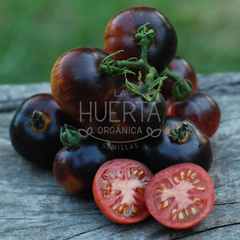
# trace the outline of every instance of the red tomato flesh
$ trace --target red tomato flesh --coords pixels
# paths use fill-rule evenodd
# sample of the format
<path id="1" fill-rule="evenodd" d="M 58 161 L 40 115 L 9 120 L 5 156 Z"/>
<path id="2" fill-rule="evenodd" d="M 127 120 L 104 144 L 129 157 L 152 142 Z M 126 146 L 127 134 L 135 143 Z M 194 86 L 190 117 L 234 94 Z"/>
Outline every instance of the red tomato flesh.
<path id="1" fill-rule="evenodd" d="M 149 182 L 145 191 L 145 200 L 150 214 L 158 221 L 162 224 L 170 228 L 179 229 L 186 229 L 194 226 L 203 220 L 210 212 L 213 206 L 214 200 L 214 186 L 210 176 L 205 170 L 196 164 L 188 163 L 181 163 L 167 168 L 157 173 Z"/>
<path id="2" fill-rule="evenodd" d="M 137 161 L 129 159 L 115 159 L 105 163 L 100 167 L 95 176 L 93 183 L 93 195 L 96 202 L 98 206 L 104 215 L 109 219 L 115 222 L 125 224 L 129 224 L 141 221 L 148 217 L 150 215 L 145 203 L 144 194 L 146 186 L 153 175 L 151 171 L 143 164 Z"/>

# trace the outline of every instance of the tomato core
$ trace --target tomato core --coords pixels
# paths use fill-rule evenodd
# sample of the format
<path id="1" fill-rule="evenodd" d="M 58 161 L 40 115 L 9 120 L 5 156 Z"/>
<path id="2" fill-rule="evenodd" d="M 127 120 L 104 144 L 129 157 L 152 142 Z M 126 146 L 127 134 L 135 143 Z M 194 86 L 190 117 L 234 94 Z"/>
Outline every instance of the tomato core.
<path id="1" fill-rule="evenodd" d="M 201 210 L 206 203 L 207 199 L 201 199 L 195 196 L 199 191 L 205 191 L 205 186 L 203 182 L 198 178 L 197 174 L 189 169 L 185 169 L 170 177 L 172 178 L 163 179 L 156 187 L 154 192 L 155 198 L 155 203 L 159 211 L 165 209 L 173 203 L 173 206 L 170 214 L 172 221 L 184 221 L 191 218 L 195 217 Z"/>
<path id="2" fill-rule="evenodd" d="M 103 194 L 106 197 L 114 197 L 115 199 L 113 203 L 109 206 L 115 211 L 126 216 L 132 216 L 138 213 L 139 209 L 146 208 L 145 204 L 136 196 L 139 195 L 144 195 L 144 190 L 150 179 L 143 170 L 135 168 L 131 168 L 126 172 L 120 171 L 116 169 L 112 169 L 105 172 L 102 176 L 103 181 L 101 185 Z"/>

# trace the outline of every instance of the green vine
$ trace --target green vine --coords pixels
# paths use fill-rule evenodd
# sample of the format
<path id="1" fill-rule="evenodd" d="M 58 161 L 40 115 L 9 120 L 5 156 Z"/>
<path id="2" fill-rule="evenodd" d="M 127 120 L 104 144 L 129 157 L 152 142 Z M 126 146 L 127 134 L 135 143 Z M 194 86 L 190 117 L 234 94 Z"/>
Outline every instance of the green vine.
<path id="1" fill-rule="evenodd" d="M 146 23 L 138 28 L 135 38 L 142 50 L 140 59 L 132 58 L 125 60 L 115 60 L 113 57 L 124 50 L 121 50 L 110 55 L 105 58 L 102 62 L 100 67 L 102 72 L 109 76 L 125 74 L 125 82 L 128 89 L 134 93 L 141 96 L 150 102 L 155 101 L 158 93 L 163 85 L 163 81 L 168 77 L 174 80 L 175 83 L 172 92 L 173 96 L 178 99 L 183 98 L 187 96 L 191 93 L 192 89 L 192 85 L 190 81 L 182 78 L 181 77 L 170 72 L 171 71 L 167 68 L 159 75 L 157 71 L 154 67 L 150 66 L 147 60 L 148 49 L 154 42 L 154 33 L 155 33 L 153 29 L 148 29 L 147 26 L 150 23 Z M 139 85 L 130 82 L 127 78 L 127 74 L 136 74 L 128 69 L 132 67 L 138 68 L 147 73 L 144 84 L 139 78 Z"/>

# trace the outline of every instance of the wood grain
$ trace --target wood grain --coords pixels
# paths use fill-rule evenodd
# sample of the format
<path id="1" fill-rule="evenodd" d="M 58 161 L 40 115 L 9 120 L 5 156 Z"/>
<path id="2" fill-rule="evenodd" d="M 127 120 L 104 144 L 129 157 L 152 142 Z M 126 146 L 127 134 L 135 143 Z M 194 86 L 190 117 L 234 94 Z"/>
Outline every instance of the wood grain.
<path id="1" fill-rule="evenodd" d="M 88 200 L 69 195 L 60 188 L 55 180 L 51 170 L 45 170 L 34 167 L 23 159 L 15 152 L 10 143 L 8 131 L 10 122 L 19 104 L 27 97 L 36 93 L 50 92 L 50 83 L 19 85 L 0 85 L 0 92 L 0 239 L 128 239 L 182 239 L 186 240 L 205 239 L 239 239 L 240 233 L 240 109 L 240 73 L 219 73 L 210 75 L 198 75 L 199 91 L 209 94 L 219 104 L 222 115 L 220 127 L 217 132 L 211 139 L 214 152 L 214 161 L 210 173 L 215 186 L 215 202 L 212 211 L 205 220 L 193 228 L 179 231 L 166 228 L 150 217 L 142 222 L 131 225 L 124 225 L 116 224 L 106 219 L 96 207 L 94 200 Z"/>

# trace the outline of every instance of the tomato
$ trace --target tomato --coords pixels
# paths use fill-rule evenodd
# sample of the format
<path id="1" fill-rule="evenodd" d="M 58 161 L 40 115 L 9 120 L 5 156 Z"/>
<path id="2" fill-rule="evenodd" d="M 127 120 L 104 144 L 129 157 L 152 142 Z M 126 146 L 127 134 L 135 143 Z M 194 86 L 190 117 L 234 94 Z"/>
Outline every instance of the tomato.
<path id="1" fill-rule="evenodd" d="M 68 51 L 59 57 L 52 68 L 51 77 L 51 87 L 53 96 L 59 106 L 71 115 L 79 117 L 80 115 L 80 120 L 88 118 L 90 122 L 97 114 L 97 117 L 101 117 L 105 114 L 106 108 L 106 104 L 114 93 L 115 87 L 115 82 L 121 78 L 123 82 L 124 77 L 120 76 L 113 78 L 108 77 L 100 71 L 100 67 L 101 61 L 109 54 L 97 48 L 82 47 L 80 48 L 76 48 Z"/>
<path id="2" fill-rule="evenodd" d="M 149 182 L 145 191 L 145 200 L 150 214 L 158 221 L 162 224 L 170 228 L 177 229 L 184 229 L 192 227 L 204 220 L 210 212 L 214 203 L 214 186 L 211 177 L 204 169 L 197 165 L 190 163 L 181 163 L 183 164 L 178 164 L 165 169 L 157 173 Z"/>
<path id="3" fill-rule="evenodd" d="M 216 132 L 220 124 L 221 115 L 220 109 L 217 103 L 209 96 L 203 93 L 197 92 L 193 92 L 189 97 L 182 99 L 178 100 L 172 97 L 166 101 L 166 114 L 172 116 L 177 116 L 186 118 L 192 121 L 200 128 L 210 137 Z"/>
<path id="4" fill-rule="evenodd" d="M 109 219 L 115 222 L 125 224 L 129 224 L 138 222 L 143 220 L 149 216 L 149 213 L 146 207 L 144 197 L 144 193 L 146 186 L 151 178 L 152 174 L 150 170 L 145 166 L 141 163 L 134 160 L 126 159 L 114 159 L 103 164 L 99 169 L 96 174 L 94 178 L 93 185 L 93 195 L 97 205 L 105 216 Z"/>
<path id="5" fill-rule="evenodd" d="M 43 94 L 34 95 L 24 100 L 17 110 L 10 124 L 10 139 L 13 146 L 17 153 L 25 159 L 39 166 L 46 167 L 52 167 L 53 161 L 56 154 L 62 147 L 59 135 L 60 133 L 60 127 L 65 124 L 69 124 L 77 127 L 81 126 L 77 119 L 70 116 L 60 108 L 54 100 L 51 94 Z"/>
<path id="6" fill-rule="evenodd" d="M 143 147 L 142 146 L 149 140 L 148 136 L 147 138 L 140 140 L 135 140 L 127 142 L 124 141 L 120 142 L 117 141 L 117 142 L 109 140 L 109 142 L 104 143 L 103 147 L 104 146 L 105 147 L 111 151 L 114 159 L 120 158 L 124 158 L 133 159 L 140 162 L 145 163 L 146 161 L 145 151 Z"/>
<path id="7" fill-rule="evenodd" d="M 198 127 L 192 122 L 190 120 L 179 117 L 167 116 L 164 123 L 162 127 L 162 131 L 161 135 L 143 144 L 145 145 L 139 147 L 144 148 L 145 156 L 146 160 L 142 163 L 146 164 L 153 173 L 156 173 L 163 169 L 176 164 L 181 163 L 193 163 L 199 165 L 208 172 L 212 164 L 213 156 L 213 152 L 211 143 L 207 135 Z M 172 132 L 182 127 L 182 133 L 184 134 L 182 139 L 174 139 L 173 132 Z"/>
<path id="8" fill-rule="evenodd" d="M 92 183 L 95 175 L 99 167 L 105 162 L 112 159 L 111 151 L 102 146 L 102 142 L 96 139 L 91 136 L 82 139 L 79 145 L 75 147 L 63 147 L 57 154 L 54 160 L 53 171 L 56 180 L 62 189 L 63 188 L 67 193 L 78 195 L 82 197 L 92 197 Z M 94 137 L 98 137 L 95 133 Z"/>
<path id="9" fill-rule="evenodd" d="M 138 42 L 135 38 L 135 34 L 136 34 L 139 27 L 147 23 L 149 23 L 146 28 L 155 30 L 154 39 L 154 43 L 149 47 L 148 52 L 148 63 L 152 66 L 156 68 L 159 73 L 163 71 L 171 61 L 175 55 L 177 47 L 177 38 L 176 33 L 173 27 L 167 18 L 161 13 L 157 10 L 153 8 L 147 7 L 133 7 L 124 10 L 115 15 L 109 22 L 107 25 L 105 32 L 104 48 L 106 52 L 110 54 L 121 50 L 125 51 L 120 53 L 114 56 L 118 60 L 126 60 L 133 57 L 140 59 L 141 55 L 141 48 L 138 44 Z M 139 69 L 134 72 L 138 73 Z"/>
<path id="10" fill-rule="evenodd" d="M 150 102 L 146 100 L 141 96 L 137 94 L 132 92 L 124 85 L 122 87 L 118 88 L 111 100 L 110 117 L 109 115 L 110 122 L 115 128 L 115 134 L 110 134 L 109 137 L 114 140 L 122 140 L 126 141 L 129 140 L 138 139 L 147 135 L 148 135 L 148 129 L 151 129 L 151 131 L 158 129 L 160 129 L 164 122 L 166 114 L 166 109 L 165 100 L 159 92 L 155 101 Z"/>
<path id="11" fill-rule="evenodd" d="M 191 81 L 192 85 L 192 91 L 197 91 L 198 85 L 196 74 L 192 66 L 188 61 L 183 58 L 179 56 L 175 56 L 171 62 L 170 65 L 169 70 L 173 73 L 185 79 L 187 79 Z M 174 82 L 169 78 L 168 78 L 164 80 L 164 84 L 162 88 L 161 87 L 161 92 L 164 97 L 166 100 L 173 96 L 172 95 L 171 91 L 174 84 Z"/>

